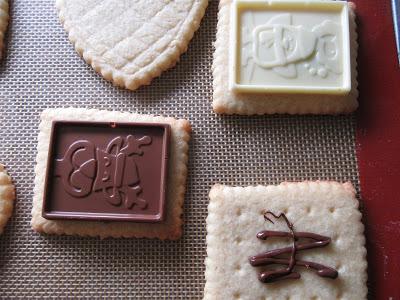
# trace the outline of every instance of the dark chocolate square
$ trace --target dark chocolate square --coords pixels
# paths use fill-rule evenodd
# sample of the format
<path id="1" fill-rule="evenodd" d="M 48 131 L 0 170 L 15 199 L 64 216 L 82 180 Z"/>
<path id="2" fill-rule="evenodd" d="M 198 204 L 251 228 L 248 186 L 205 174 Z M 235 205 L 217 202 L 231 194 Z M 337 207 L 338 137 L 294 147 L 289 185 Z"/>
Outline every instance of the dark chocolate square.
<path id="1" fill-rule="evenodd" d="M 169 124 L 141 123 L 124 123 L 55 121 L 52 125 L 44 195 L 42 216 L 47 219 L 67 219 L 90 220 L 148 222 L 159 222 L 164 220 L 170 128 Z"/>

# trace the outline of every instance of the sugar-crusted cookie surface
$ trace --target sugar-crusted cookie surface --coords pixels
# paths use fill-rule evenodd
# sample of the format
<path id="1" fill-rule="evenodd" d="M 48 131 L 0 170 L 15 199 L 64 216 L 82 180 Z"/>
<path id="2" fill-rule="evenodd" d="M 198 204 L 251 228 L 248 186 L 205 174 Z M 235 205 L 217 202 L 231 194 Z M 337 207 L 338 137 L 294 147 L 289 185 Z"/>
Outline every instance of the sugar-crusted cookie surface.
<path id="1" fill-rule="evenodd" d="M 341 184 L 334 182 L 304 182 L 302 183 L 283 183 L 277 186 L 235 187 L 216 185 L 211 190 L 207 221 L 207 250 L 204 299 L 354 299 L 366 299 L 367 291 L 366 283 L 367 277 L 366 268 L 367 268 L 364 230 L 354 189 L 350 183 Z M 259 271 L 272 267 L 252 267 L 248 261 L 248 257 L 270 250 L 290 246 L 290 239 L 272 238 L 263 241 L 256 238 L 256 234 L 263 230 L 277 230 L 288 231 L 282 221 L 276 219 L 274 225 L 264 220 L 263 214 L 268 210 L 277 213 L 284 212 L 297 232 L 309 232 L 330 237 L 332 242 L 327 246 L 298 252 L 296 258 L 321 264 L 337 269 L 339 276 L 336 280 L 317 276 L 315 272 L 296 266 L 295 271 L 301 273 L 301 278 L 269 283 L 263 283 L 258 280 Z"/>
<path id="2" fill-rule="evenodd" d="M 233 4 L 233 0 L 220 0 L 217 31 L 213 64 L 213 110 L 219 114 L 230 114 L 255 115 L 283 113 L 292 114 L 337 114 L 353 112 L 358 106 L 357 71 L 357 50 L 358 46 L 354 10 L 354 5 L 350 3 L 350 19 L 349 17 L 350 34 L 351 85 L 351 91 L 347 95 L 313 94 L 288 94 L 278 93 L 274 94 L 260 93 L 239 92 L 231 90 L 229 83 L 230 57 L 232 51 L 231 47 L 227 47 L 230 43 L 231 25 L 231 7 Z"/>
<path id="3" fill-rule="evenodd" d="M 8 1 L 6 0 L 0 0 L 0 59 L 2 56 L 2 52 L 4 45 L 4 37 L 6 29 L 7 29 L 9 17 L 9 12 L 8 14 L 9 8 Z"/>
<path id="4" fill-rule="evenodd" d="M 13 208 L 13 204 L 15 197 L 15 189 L 10 177 L 7 173 L 3 165 L 0 163 L 0 233 L 1 235 L 8 220 L 11 216 Z"/>
<path id="5" fill-rule="evenodd" d="M 182 221 L 181 217 L 184 198 L 187 171 L 188 149 L 188 143 L 190 136 L 190 125 L 187 120 L 164 117 L 89 109 L 73 108 L 47 109 L 42 113 L 41 118 L 35 173 L 36 172 L 31 225 L 35 231 L 51 234 L 60 234 L 107 237 L 141 237 L 165 239 L 178 239 L 182 233 Z M 156 123 L 162 123 L 169 124 L 171 128 L 170 147 L 167 180 L 166 211 L 164 221 L 157 223 L 111 222 L 60 220 L 49 220 L 42 217 L 42 209 L 45 186 L 45 180 L 50 138 L 52 120 L 86 121 L 129 122 Z"/>
<path id="6" fill-rule="evenodd" d="M 209 0 L 148 1 L 144 0 L 130 0 L 126 1 L 114 0 L 99 1 L 95 0 L 82 1 L 78 0 L 57 0 L 56 5 L 59 11 L 59 17 L 69 35 L 70 40 L 79 54 L 99 73 L 106 79 L 112 81 L 115 85 L 134 90 L 143 85 L 149 84 L 152 79 L 160 75 L 162 71 L 174 66 L 182 53 L 186 51 L 188 44 L 199 26 Z"/>

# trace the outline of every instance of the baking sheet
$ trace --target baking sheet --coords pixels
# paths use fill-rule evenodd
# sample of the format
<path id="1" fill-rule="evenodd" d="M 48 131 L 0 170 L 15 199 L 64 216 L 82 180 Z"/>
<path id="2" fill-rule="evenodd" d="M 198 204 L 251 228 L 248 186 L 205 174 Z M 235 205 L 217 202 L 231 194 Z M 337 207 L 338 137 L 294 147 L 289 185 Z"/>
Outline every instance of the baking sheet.
<path id="1" fill-rule="evenodd" d="M 53 0 L 28 1 L 18 0 L 11 2 L 11 17 L 6 44 L 6 55 L 0 63 L 0 162 L 5 164 L 16 185 L 17 199 L 14 214 L 4 233 L 0 238 L 0 298 L 7 298 L 61 298 L 131 297 L 138 299 L 201 299 L 203 292 L 207 204 L 209 188 L 215 183 L 238 185 L 274 184 L 287 180 L 309 180 L 324 179 L 353 182 L 358 188 L 358 177 L 354 146 L 355 116 L 268 116 L 254 117 L 216 116 L 211 109 L 212 87 L 211 63 L 216 29 L 218 0 L 211 1 L 205 17 L 188 50 L 176 67 L 164 73 L 149 86 L 133 92 L 116 88 L 96 74 L 75 52 L 58 20 Z M 167 115 L 190 119 L 193 129 L 190 151 L 189 173 L 184 210 L 184 237 L 178 242 L 137 239 L 100 239 L 62 236 L 41 236 L 30 229 L 30 218 L 39 115 L 44 108 L 71 106 Z"/>

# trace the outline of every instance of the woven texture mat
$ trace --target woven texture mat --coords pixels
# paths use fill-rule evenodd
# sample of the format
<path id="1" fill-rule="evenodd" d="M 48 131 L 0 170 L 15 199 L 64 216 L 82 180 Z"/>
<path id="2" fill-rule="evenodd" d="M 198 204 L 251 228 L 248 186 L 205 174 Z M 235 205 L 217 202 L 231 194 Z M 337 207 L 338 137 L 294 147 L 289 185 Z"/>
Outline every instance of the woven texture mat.
<path id="1" fill-rule="evenodd" d="M 138 299 L 202 299 L 204 283 L 204 266 L 208 191 L 213 183 L 237 185 L 273 184 L 286 180 L 309 180 L 324 179 L 344 181 L 350 180 L 358 187 L 358 179 L 354 145 L 355 120 L 353 116 L 328 117 L 324 116 L 272 116 L 254 117 L 216 116 L 211 109 L 212 87 L 211 65 L 216 28 L 218 0 L 212 0 L 200 28 L 180 62 L 174 69 L 166 72 L 149 86 L 133 92 L 116 88 L 96 74 L 75 52 L 59 22 L 52 0 L 30 1 L 17 0 L 11 2 L 11 17 L 6 44 L 7 51 L 0 65 L 0 162 L 5 164 L 16 185 L 17 199 L 14 214 L 4 233 L 0 238 L 0 298 L 80 297 L 130 297 Z M 193 127 L 193 133 L 190 145 L 189 173 L 184 210 L 184 237 L 178 242 L 136 239 L 99 239 L 62 236 L 41 236 L 31 230 L 30 223 L 39 114 L 44 108 L 71 106 L 167 115 L 190 119 Z"/>

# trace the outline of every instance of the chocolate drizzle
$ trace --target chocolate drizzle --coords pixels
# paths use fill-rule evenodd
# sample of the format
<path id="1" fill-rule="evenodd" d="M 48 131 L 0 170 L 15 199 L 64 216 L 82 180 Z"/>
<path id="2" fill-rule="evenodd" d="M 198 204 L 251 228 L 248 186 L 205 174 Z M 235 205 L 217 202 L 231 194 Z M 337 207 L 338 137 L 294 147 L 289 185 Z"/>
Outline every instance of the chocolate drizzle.
<path id="1" fill-rule="evenodd" d="M 259 280 L 264 283 L 270 283 L 286 279 L 298 279 L 302 276 L 299 273 L 294 271 L 294 266 L 300 266 L 315 270 L 318 276 L 334 279 L 338 278 L 338 272 L 334 269 L 317 263 L 300 260 L 296 260 L 297 251 L 301 251 L 309 249 L 325 247 L 329 244 L 331 240 L 329 237 L 307 232 L 295 232 L 293 224 L 290 222 L 284 213 L 277 215 L 269 211 L 264 214 L 264 218 L 272 223 L 274 223 L 267 215 L 272 215 L 275 219 L 283 218 L 290 232 L 276 231 L 262 231 L 257 234 L 257 239 L 265 240 L 270 237 L 290 237 L 292 240 L 292 246 L 268 251 L 251 257 L 249 259 L 250 264 L 255 267 L 259 266 L 278 265 L 286 265 L 287 267 L 280 269 L 275 269 L 263 271 L 259 274 Z M 302 239 L 307 239 L 310 241 L 301 243 L 297 240 Z M 290 258 L 284 257 L 277 257 L 285 254 L 290 254 Z"/>

